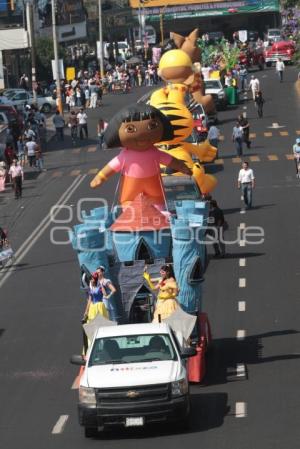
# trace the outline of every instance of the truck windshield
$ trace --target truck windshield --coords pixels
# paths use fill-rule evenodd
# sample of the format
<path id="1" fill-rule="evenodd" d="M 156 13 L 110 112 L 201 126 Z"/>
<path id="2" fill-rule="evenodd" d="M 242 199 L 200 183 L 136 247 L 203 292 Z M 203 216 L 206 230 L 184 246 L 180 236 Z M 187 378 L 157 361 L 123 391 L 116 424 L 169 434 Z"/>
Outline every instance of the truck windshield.
<path id="1" fill-rule="evenodd" d="M 147 335 L 140 335 L 118 336 L 96 339 L 94 343 L 89 361 L 89 366 L 109 364 L 128 363 L 141 363 L 157 361 L 172 361 L 177 360 L 177 355 L 173 344 L 168 334 L 151 334 Z"/>

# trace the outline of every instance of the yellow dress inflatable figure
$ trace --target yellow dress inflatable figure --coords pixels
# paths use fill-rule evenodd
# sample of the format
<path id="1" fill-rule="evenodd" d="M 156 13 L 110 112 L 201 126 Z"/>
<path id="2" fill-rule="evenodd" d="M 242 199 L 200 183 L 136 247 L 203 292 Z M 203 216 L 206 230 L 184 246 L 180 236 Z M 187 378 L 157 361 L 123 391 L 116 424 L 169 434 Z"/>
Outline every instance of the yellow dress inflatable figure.
<path id="1" fill-rule="evenodd" d="M 153 93 L 150 100 L 150 104 L 158 109 L 169 118 L 174 130 L 174 136 L 172 140 L 161 142 L 159 147 L 173 156 L 184 161 L 189 168 L 193 169 L 194 162 L 192 156 L 194 156 L 202 162 L 211 162 L 216 158 L 217 149 L 210 145 L 208 141 L 195 145 L 184 141 L 192 132 L 194 125 L 194 121 L 191 113 L 185 105 L 185 96 L 188 91 L 188 83 L 193 82 L 193 77 L 192 62 L 189 56 L 182 50 L 170 50 L 163 55 L 160 61 L 159 68 L 160 75 L 171 82 L 166 87 L 158 90 Z M 197 174 L 196 181 L 202 193 L 207 194 L 216 186 L 217 182 L 215 178 L 206 174 L 202 166 L 200 170 L 196 170 Z M 172 146 L 171 149 L 164 150 L 165 145 Z M 174 173 L 176 177 L 180 173 Z"/>

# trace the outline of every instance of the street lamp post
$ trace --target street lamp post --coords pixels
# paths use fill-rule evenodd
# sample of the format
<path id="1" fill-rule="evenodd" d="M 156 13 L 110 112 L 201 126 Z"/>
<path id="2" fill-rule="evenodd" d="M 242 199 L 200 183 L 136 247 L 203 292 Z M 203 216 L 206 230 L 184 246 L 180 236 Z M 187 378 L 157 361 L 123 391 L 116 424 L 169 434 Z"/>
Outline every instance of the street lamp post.
<path id="1" fill-rule="evenodd" d="M 57 105 L 58 109 L 61 114 L 63 114 L 62 100 L 61 89 L 61 84 L 59 66 L 58 45 L 57 38 L 56 19 L 56 15 L 55 0 L 51 0 L 52 12 L 52 28 L 53 34 L 54 56 L 54 69 L 55 67 L 54 73 L 56 80 L 56 85 Z"/>
<path id="2" fill-rule="evenodd" d="M 31 50 L 31 68 L 32 66 L 31 72 L 32 86 L 33 102 L 36 106 L 37 102 L 37 93 L 36 70 L 36 59 L 35 44 L 35 40 L 33 26 L 33 5 L 32 1 L 27 1 L 26 4 L 26 9 L 27 29 L 29 37 L 29 43 Z"/>
<path id="3" fill-rule="evenodd" d="M 104 70 L 103 51 L 103 35 L 102 16 L 102 0 L 98 0 L 99 18 L 99 61 L 100 71 L 100 75 L 103 80 L 104 77 Z"/>

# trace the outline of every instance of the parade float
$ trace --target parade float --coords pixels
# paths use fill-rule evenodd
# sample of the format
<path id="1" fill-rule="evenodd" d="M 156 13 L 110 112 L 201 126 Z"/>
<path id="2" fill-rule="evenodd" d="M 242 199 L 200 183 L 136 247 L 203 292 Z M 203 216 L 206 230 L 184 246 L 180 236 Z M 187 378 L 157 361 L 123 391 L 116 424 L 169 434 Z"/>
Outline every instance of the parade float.
<path id="1" fill-rule="evenodd" d="M 203 195 L 211 192 L 216 184 L 216 178 L 206 174 L 200 162 L 213 161 L 217 150 L 206 142 L 197 146 L 187 144 L 185 140 L 192 130 L 191 115 L 184 101 L 185 94 L 195 82 L 192 59 L 184 49 L 194 48 L 188 37 L 186 45 L 181 40 L 180 49 L 171 50 L 162 57 L 160 65 L 161 77 L 167 81 L 167 86 L 152 95 L 150 104 L 134 104 L 120 111 L 109 123 L 104 138 L 108 148 L 122 147 L 120 153 L 101 169 L 91 183 L 91 188 L 97 188 L 118 172 L 121 176 L 117 186 L 117 200 L 112 207 L 101 207 L 82 213 L 82 223 L 75 226 L 70 236 L 73 248 L 77 253 L 81 274 L 81 288 L 88 291 L 92 274 L 100 267 L 105 268 L 105 277 L 110 279 L 116 290 L 106 303 L 110 320 L 120 324 L 146 323 L 155 320 L 167 322 L 174 327 L 193 322 L 186 344 L 196 348 L 196 355 L 189 359 L 189 381 L 200 382 L 205 374 L 205 354 L 211 339 L 210 327 L 207 315 L 202 308 L 202 286 L 207 261 L 205 240 L 207 221 L 209 213 L 209 202 L 200 197 L 195 200 L 180 200 L 175 202 L 175 210 L 172 214 L 168 211 L 161 173 L 161 166 L 165 166 L 176 175 L 194 176 Z M 152 279 L 160 279 L 162 269 L 173 270 L 176 287 L 171 295 L 163 286 L 165 282 L 159 281 L 158 295 L 153 287 Z M 176 300 L 176 305 L 168 315 L 157 310 L 158 304 L 165 300 Z"/>

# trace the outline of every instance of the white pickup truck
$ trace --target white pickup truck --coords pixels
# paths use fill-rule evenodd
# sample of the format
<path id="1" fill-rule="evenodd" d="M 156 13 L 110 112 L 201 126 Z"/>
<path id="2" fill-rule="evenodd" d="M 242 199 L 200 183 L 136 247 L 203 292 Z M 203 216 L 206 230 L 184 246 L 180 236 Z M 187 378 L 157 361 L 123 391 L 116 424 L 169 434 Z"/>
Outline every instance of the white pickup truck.
<path id="1" fill-rule="evenodd" d="M 186 359 L 195 355 L 196 349 L 189 347 L 182 347 L 179 342 L 181 335 L 176 335 L 167 323 L 148 323 L 141 324 L 101 327 L 97 329 L 86 356 L 76 355 L 72 356 L 71 363 L 84 366 L 79 385 L 79 401 L 78 408 L 80 424 L 85 427 L 85 437 L 91 437 L 104 428 L 117 425 L 126 427 L 141 426 L 151 423 L 171 421 L 178 421 L 182 424 L 187 422 L 190 410 L 189 387 Z"/>

